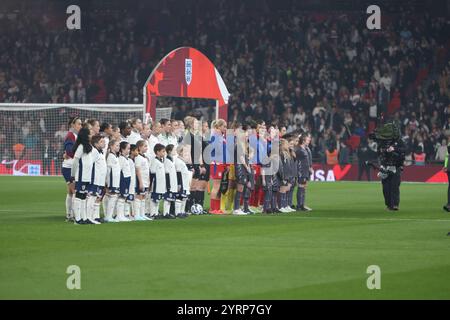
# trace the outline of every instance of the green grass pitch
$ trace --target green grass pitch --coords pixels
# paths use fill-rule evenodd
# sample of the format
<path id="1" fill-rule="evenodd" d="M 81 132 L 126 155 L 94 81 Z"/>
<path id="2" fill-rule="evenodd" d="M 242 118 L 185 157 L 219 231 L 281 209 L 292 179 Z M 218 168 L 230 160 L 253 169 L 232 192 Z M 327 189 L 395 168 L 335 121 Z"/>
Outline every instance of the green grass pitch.
<path id="1" fill-rule="evenodd" d="M 306 201 L 314 210 L 311 214 L 296 213 L 267 216 L 197 216 L 186 219 L 110 224 L 95 226 L 78 226 L 64 222 L 64 210 L 65 186 L 62 178 L 22 177 L 0 177 L 0 299 L 299 299 L 450 299 L 450 287 L 450 215 L 442 210 L 447 190 L 447 185 L 402 184 L 400 212 L 395 213 L 385 212 L 379 183 L 310 183 Z M 67 275 L 66 270 L 70 264 L 81 267 L 81 290 L 68 290 L 66 286 Z M 378 265 L 381 270 L 381 290 L 368 290 L 366 283 L 369 276 L 366 272 L 369 265 Z"/>

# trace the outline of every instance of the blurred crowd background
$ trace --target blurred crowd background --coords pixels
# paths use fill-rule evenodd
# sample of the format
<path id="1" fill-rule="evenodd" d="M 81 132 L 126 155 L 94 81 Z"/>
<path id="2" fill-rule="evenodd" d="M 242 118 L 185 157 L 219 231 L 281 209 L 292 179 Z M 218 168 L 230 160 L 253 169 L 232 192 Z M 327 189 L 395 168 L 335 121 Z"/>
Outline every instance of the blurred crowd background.
<path id="1" fill-rule="evenodd" d="M 67 103 L 142 103 L 142 87 L 153 68 L 170 51 L 181 46 L 193 46 L 208 56 L 221 74 L 231 94 L 229 105 L 229 121 L 245 122 L 261 119 L 286 131 L 308 130 L 313 134 L 313 153 L 315 161 L 326 163 L 328 152 L 337 152 L 340 165 L 375 155 L 376 145 L 366 137 L 376 127 L 381 115 L 401 122 L 402 136 L 408 147 L 407 160 L 413 164 L 417 155 L 427 163 L 444 160 L 450 129 L 449 1 L 378 1 L 382 16 L 381 30 L 368 30 L 366 26 L 368 1 L 345 0 L 333 1 L 234 0 L 138 1 L 81 1 L 81 30 L 66 30 L 66 9 L 71 3 L 63 1 L 4 1 L 0 4 L 0 102 Z M 66 130 L 67 110 L 24 112 L 0 111 L 0 155 L 2 160 L 14 158 L 13 146 L 20 142 L 27 148 L 41 148 L 46 140 L 52 147 L 55 157 L 59 156 L 59 147 Z M 179 120 L 212 102 L 200 100 L 164 99 L 160 103 L 173 108 L 172 117 Z M 117 124 L 111 115 L 106 116 L 107 120 Z"/>

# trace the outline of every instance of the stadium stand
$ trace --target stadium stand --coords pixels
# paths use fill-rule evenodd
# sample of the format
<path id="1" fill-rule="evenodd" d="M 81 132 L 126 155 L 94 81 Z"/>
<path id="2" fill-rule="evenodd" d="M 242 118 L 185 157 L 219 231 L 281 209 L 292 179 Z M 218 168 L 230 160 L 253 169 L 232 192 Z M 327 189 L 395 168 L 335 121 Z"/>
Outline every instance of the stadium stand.
<path id="1" fill-rule="evenodd" d="M 66 15 L 62 4 L 56 2 L 45 10 L 37 5 L 6 1 L 0 16 L 0 102 L 67 103 L 142 103 L 142 85 L 158 61 L 172 49 L 185 45 L 195 47 L 207 55 L 217 67 L 232 94 L 229 105 L 229 121 L 244 121 L 261 119 L 287 129 L 287 133 L 300 129 L 312 131 L 314 159 L 326 163 L 326 149 L 333 144 L 339 151 L 343 143 L 349 148 L 350 161 L 356 161 L 355 155 L 360 144 L 375 126 L 381 114 L 400 120 L 409 155 L 425 153 L 427 162 L 441 159 L 439 153 L 450 131 L 450 96 L 449 21 L 445 11 L 422 13 L 425 1 L 399 1 L 389 5 L 381 1 L 383 16 L 382 30 L 367 30 L 364 1 L 318 1 L 324 11 L 319 11 L 312 0 L 299 5 L 294 1 L 163 1 L 158 3 L 139 1 L 123 4 L 119 1 L 101 1 L 82 7 L 83 18 L 81 31 L 70 31 L 65 28 Z M 0 116 L 0 159 L 11 159 L 20 145 L 30 148 L 47 139 L 57 154 L 67 116 L 50 117 L 50 112 L 40 111 L 33 118 Z M 173 99 L 164 102 L 175 110 L 174 115 L 180 119 L 202 105 L 203 101 L 185 101 Z M 445 1 L 438 2 L 445 7 Z"/>

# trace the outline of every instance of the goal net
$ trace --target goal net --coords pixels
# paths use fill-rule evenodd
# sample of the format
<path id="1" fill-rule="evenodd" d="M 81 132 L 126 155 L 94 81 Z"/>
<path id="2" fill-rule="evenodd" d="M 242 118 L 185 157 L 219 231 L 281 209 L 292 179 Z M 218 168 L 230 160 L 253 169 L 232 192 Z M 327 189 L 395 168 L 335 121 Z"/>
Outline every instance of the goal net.
<path id="1" fill-rule="evenodd" d="M 136 117 L 143 119 L 143 108 L 141 104 L 102 105 L 98 104 L 9 104 L 1 103 L 0 108 L 0 174 L 13 175 L 60 175 L 63 156 L 63 142 L 68 130 L 68 122 L 70 117 L 77 116 L 83 120 L 88 119 L 97 119 L 100 123 L 107 122 L 117 127 L 120 122 Z M 160 118 L 171 117 L 171 108 L 157 108 L 157 122 Z"/>
<path id="2" fill-rule="evenodd" d="M 162 118 L 182 120 L 187 116 L 193 116 L 199 120 L 211 122 L 216 116 L 216 100 L 209 99 L 177 97 L 159 97 L 156 106 L 156 117 L 158 122 Z M 166 107 L 159 107 L 164 106 Z"/>
<path id="3" fill-rule="evenodd" d="M 162 119 L 171 119 L 172 117 L 172 107 L 164 107 L 158 108 L 157 106 L 156 111 L 156 119 L 153 119 L 154 122 L 158 122 Z"/>

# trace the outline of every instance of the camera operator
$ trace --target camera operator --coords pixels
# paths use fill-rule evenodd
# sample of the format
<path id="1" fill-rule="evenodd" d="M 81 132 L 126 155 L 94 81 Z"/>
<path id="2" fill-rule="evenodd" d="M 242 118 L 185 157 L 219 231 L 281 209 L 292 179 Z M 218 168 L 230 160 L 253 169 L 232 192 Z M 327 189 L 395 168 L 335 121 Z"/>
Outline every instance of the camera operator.
<path id="1" fill-rule="evenodd" d="M 403 170 L 403 166 L 405 155 L 405 145 L 400 136 L 398 128 L 395 123 L 388 123 L 381 128 L 375 135 L 375 139 L 378 145 L 378 154 L 380 165 L 380 171 L 378 175 L 382 180 L 383 194 L 387 210 L 394 211 L 399 210 L 401 174 Z"/>

